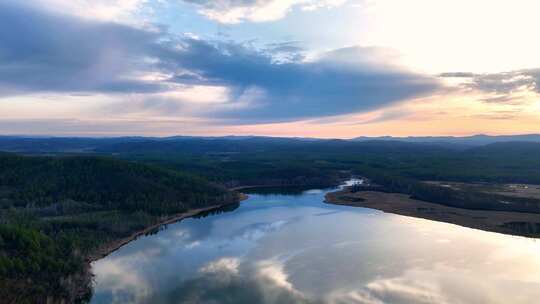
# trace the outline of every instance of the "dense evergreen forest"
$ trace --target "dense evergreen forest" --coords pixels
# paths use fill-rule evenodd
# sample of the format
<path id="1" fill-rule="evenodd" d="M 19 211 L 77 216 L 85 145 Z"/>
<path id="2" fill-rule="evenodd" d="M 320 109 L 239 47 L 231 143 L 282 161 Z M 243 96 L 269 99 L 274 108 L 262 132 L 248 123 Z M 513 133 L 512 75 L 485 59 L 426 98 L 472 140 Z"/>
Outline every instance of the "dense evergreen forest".
<path id="1" fill-rule="evenodd" d="M 356 175 L 367 177 L 380 186 L 371 190 L 406 193 L 417 199 L 459 208 L 540 213 L 540 203 L 538 199 L 512 197 L 480 191 L 476 188 L 456 189 L 425 183 L 425 181 L 450 181 L 474 183 L 517 183 L 540 184 L 540 143 L 524 142 L 496 143 L 482 146 L 466 147 L 453 144 L 414 143 L 386 141 L 374 141 L 360 142 L 333 140 L 311 141 L 288 139 L 258 139 L 235 140 L 228 146 L 229 140 L 184 140 L 182 148 L 173 153 L 180 143 L 154 141 L 119 144 L 103 147 L 101 152 L 115 153 L 123 158 L 196 174 L 217 182 L 230 185 L 245 184 L 262 185 L 266 184 L 305 185 L 332 185 L 345 176 Z M 168 152 L 158 154 L 159 147 Z M 217 143 L 212 150 L 211 142 Z"/>
<path id="2" fill-rule="evenodd" d="M 288 139 L 262 139 L 226 140 L 228 139 L 165 141 L 151 141 L 106 145 L 95 151 L 132 160 L 150 163 L 169 168 L 192 172 L 220 182 L 235 180 L 242 182 L 264 178 L 281 177 L 287 178 L 331 175 L 341 170 L 353 171 L 358 174 L 383 173 L 388 176 L 404 177 L 416 180 L 436 180 L 474 182 L 506 182 L 540 184 L 540 143 L 520 142 L 497 143 L 481 146 L 468 147 L 452 144 L 413 143 L 393 141 L 370 141 L 360 142 L 340 140 L 324 140 L 312 141 Z"/>
<path id="3" fill-rule="evenodd" d="M 45 295 L 53 295 L 58 298 L 72 299 L 81 295 L 73 295 L 73 285 L 88 284 L 88 276 L 83 275 L 86 269 L 85 259 L 100 246 L 124 237 L 157 223 L 164 217 L 192 209 L 236 202 L 238 198 L 236 194 L 201 178 L 178 172 L 120 160 L 100 157 L 32 157 L 1 154 L 0 162 L 0 298 L 7 302 L 22 303 L 34 303 L 46 299 Z"/>
<path id="4" fill-rule="evenodd" d="M 406 193 L 418 199 L 461 208 L 529 212 L 540 213 L 540 202 L 536 199 L 503 196 L 474 189 L 452 189 L 425 181 L 449 181 L 475 183 L 519 183 L 540 184 L 540 142 L 506 142 L 483 145 L 463 145 L 454 143 L 426 142 L 319 140 L 247 137 L 219 138 L 178 137 L 162 139 L 128 138 L 104 139 L 34 139 L 0 138 L 0 150 L 23 153 L 28 155 L 0 154 L 0 292 L 2 300 L 14 295 L 21 296 L 16 302 L 32 302 L 36 295 L 50 294 L 70 296 L 67 286 L 83 279 L 76 275 L 85 271 L 85 258 L 97 247 L 157 223 L 166 216 L 191 209 L 237 201 L 239 197 L 226 189 L 247 185 L 332 186 L 354 174 L 371 179 L 371 190 Z"/>

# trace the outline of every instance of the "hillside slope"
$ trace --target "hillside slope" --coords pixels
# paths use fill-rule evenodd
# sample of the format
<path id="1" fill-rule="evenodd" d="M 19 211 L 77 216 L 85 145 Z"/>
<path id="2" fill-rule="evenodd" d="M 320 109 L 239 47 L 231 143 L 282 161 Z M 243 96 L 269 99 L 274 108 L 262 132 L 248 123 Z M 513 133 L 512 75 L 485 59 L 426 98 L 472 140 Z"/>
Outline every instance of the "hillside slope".
<path id="1" fill-rule="evenodd" d="M 77 293 L 73 286 L 85 285 L 89 288 L 88 256 L 94 253 L 98 248 L 142 230 L 172 216 L 190 210 L 238 202 L 237 194 L 199 178 L 150 166 L 113 159 L 94 157 L 25 157 L 8 154 L 0 154 L 0 298 L 19 303 L 40 303 L 48 298 L 65 299 L 69 302 L 82 295 Z"/>

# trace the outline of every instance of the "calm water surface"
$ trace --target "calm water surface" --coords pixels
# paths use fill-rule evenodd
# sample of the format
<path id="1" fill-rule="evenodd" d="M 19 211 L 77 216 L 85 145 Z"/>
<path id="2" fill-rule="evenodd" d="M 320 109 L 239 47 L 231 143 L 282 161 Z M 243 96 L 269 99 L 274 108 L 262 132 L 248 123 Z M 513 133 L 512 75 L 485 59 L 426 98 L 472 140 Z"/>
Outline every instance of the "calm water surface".
<path id="1" fill-rule="evenodd" d="M 509 236 L 465 228 L 453 225 L 383 213 L 369 209 L 323 204 L 325 189 L 283 194 L 253 194 L 235 210 L 199 218 L 188 219 L 168 226 L 156 234 L 139 238 L 107 257 L 94 263 L 95 289 L 92 303 L 337 303 L 538 303 L 540 296 L 540 243 L 533 239 Z"/>

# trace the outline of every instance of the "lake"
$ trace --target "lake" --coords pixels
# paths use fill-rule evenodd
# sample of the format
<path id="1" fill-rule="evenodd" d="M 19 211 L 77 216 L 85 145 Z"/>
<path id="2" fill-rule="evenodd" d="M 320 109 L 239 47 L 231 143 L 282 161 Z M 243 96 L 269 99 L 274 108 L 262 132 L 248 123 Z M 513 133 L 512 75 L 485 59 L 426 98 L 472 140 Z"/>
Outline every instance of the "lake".
<path id="1" fill-rule="evenodd" d="M 266 189 L 252 194 L 236 208 L 230 206 L 223 211 L 170 224 L 154 234 L 141 237 L 108 256 L 92 264 L 95 277 L 93 303 L 346 303 L 534 303 L 540 299 L 540 243 L 535 239 L 491 233 L 448 224 L 384 213 L 370 209 L 324 204 L 324 194 L 335 189 L 288 190 L 278 189 Z"/>

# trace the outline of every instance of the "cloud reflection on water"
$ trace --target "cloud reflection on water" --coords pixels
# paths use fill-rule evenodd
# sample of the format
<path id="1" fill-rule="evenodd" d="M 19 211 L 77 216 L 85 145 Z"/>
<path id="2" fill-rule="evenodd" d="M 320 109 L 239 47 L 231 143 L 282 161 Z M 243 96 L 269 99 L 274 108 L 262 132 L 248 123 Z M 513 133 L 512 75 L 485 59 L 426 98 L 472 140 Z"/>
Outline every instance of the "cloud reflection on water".
<path id="1" fill-rule="evenodd" d="M 97 282 L 94 303 L 138 303 L 324 303 L 330 304 L 361 303 L 369 304 L 392 303 L 529 303 L 540 297 L 540 243 L 530 239 L 490 233 L 448 224 L 392 215 L 365 209 L 334 206 L 321 204 L 323 193 L 289 197 L 252 195 L 236 212 L 194 220 L 189 220 L 171 226 L 158 234 L 140 239 L 94 265 Z"/>

